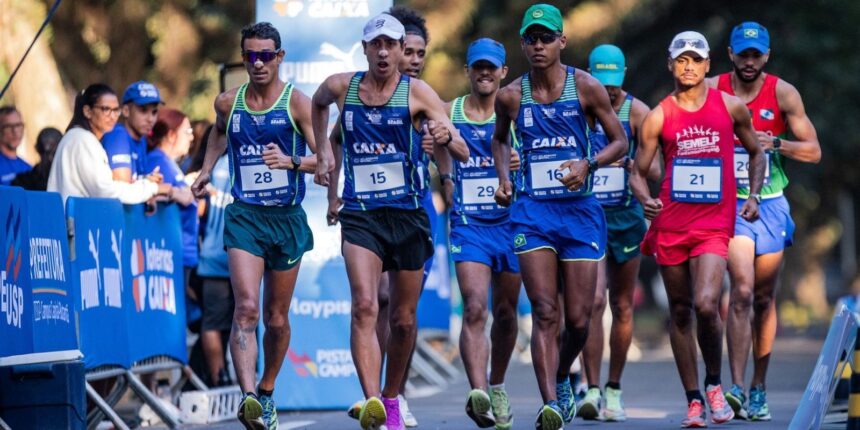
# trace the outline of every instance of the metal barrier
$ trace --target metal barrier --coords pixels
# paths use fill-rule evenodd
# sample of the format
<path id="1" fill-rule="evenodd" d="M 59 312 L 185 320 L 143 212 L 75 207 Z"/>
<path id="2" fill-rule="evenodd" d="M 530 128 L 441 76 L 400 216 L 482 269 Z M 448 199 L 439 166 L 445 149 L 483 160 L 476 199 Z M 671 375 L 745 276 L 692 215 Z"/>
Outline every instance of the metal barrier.
<path id="1" fill-rule="evenodd" d="M 852 373 L 850 379 L 850 388 L 848 412 L 846 427 L 847 430 L 860 430 L 860 342 L 855 341 L 854 351 L 852 361 Z M 857 333 L 860 334 L 860 329 Z"/>

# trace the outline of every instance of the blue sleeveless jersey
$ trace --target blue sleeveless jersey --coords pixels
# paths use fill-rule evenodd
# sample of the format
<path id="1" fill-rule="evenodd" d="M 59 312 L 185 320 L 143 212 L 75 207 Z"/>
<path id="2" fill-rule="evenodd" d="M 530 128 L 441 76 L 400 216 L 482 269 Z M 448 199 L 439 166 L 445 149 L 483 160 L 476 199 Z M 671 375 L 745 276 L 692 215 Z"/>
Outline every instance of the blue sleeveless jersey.
<path id="1" fill-rule="evenodd" d="M 381 106 L 367 106 L 359 98 L 359 85 L 365 72 L 357 72 L 351 79 L 343 107 L 341 118 L 341 127 L 343 134 L 344 168 L 345 179 L 343 193 L 344 209 L 365 211 L 382 208 L 421 209 L 421 201 L 426 191 L 426 178 L 427 160 L 421 146 L 420 135 L 413 125 L 408 103 L 409 99 L 410 78 L 403 74 L 392 96 L 387 103 Z"/>
<path id="2" fill-rule="evenodd" d="M 472 121 L 466 116 L 463 104 L 467 96 L 461 96 L 453 101 L 451 109 L 451 119 L 453 124 L 459 131 L 469 149 L 470 156 L 466 162 L 454 161 L 453 175 L 455 183 L 451 216 L 452 225 L 495 225 L 508 220 L 508 209 L 495 204 L 494 197 L 498 182 L 491 146 L 491 142 L 495 127 L 495 114 L 485 121 Z"/>
<path id="3" fill-rule="evenodd" d="M 518 192 L 527 195 L 532 199 L 546 200 L 567 199 L 591 194 L 591 178 L 587 178 L 584 187 L 577 191 L 568 191 L 559 180 L 570 171 L 560 169 L 559 165 L 566 160 L 587 158 L 592 152 L 588 138 L 586 117 L 578 97 L 575 80 L 575 69 L 568 66 L 564 89 L 560 98 L 550 104 L 540 104 L 532 98 L 530 78 L 528 74 L 523 76 L 521 82 L 522 98 L 516 122 L 516 136 L 521 148 L 521 176 L 519 180 Z"/>
<path id="4" fill-rule="evenodd" d="M 622 166 L 603 166 L 595 172 L 593 180 L 593 193 L 603 207 L 630 207 L 638 205 L 638 201 L 634 198 L 629 183 L 630 172 Z M 627 137 L 629 146 L 626 155 L 629 159 L 634 159 L 637 146 L 637 142 L 632 132 L 630 121 L 630 113 L 634 96 L 628 94 L 618 113 L 618 116 Z M 608 145 L 608 139 L 599 123 L 594 130 L 588 130 L 592 148 L 592 155 L 596 155 Z"/>
<path id="5" fill-rule="evenodd" d="M 306 152 L 306 140 L 299 130 L 290 113 L 289 107 L 293 86 L 287 83 L 276 103 L 266 111 L 253 111 L 246 105 L 245 96 L 248 84 L 242 85 L 238 91 L 227 124 L 228 153 L 230 157 L 230 171 L 232 186 L 232 194 L 235 199 L 249 204 L 271 206 L 291 206 L 300 204 L 304 196 L 305 188 L 304 173 L 291 170 L 270 170 L 263 161 L 262 153 L 268 143 L 275 143 L 288 156 L 296 155 L 304 156 Z"/>

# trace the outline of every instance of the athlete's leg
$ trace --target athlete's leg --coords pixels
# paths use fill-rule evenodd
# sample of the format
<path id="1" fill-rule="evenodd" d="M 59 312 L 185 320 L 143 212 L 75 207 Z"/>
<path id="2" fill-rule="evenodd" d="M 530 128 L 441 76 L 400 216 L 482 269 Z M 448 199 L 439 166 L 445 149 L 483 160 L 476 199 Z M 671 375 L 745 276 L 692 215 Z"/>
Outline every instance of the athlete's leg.
<path id="1" fill-rule="evenodd" d="M 588 381 L 589 385 L 600 385 L 600 370 L 603 353 L 604 333 L 602 319 L 607 303 L 606 297 L 607 281 L 607 261 L 611 259 L 608 257 L 600 261 L 598 265 L 597 285 L 594 298 L 591 321 L 589 327 L 588 337 L 582 352 L 582 359 L 584 372 Z M 560 373 L 564 369 L 560 369 Z"/>
<path id="2" fill-rule="evenodd" d="M 532 329 L 531 346 L 532 358 L 538 386 L 544 403 L 556 400 L 555 385 L 555 377 L 558 369 L 559 347 L 560 311 L 558 295 L 557 275 L 558 265 L 556 253 L 548 249 L 538 249 L 533 251 L 517 255 L 525 288 L 532 307 Z"/>
<path id="3" fill-rule="evenodd" d="M 610 357 L 608 382 L 620 384 L 622 374 L 627 358 L 633 335 L 633 297 L 641 260 L 641 256 L 637 256 L 620 264 L 615 263 L 614 260 L 609 262 L 609 303 L 612 316 L 612 323 L 610 337 Z"/>
<path id="4" fill-rule="evenodd" d="M 753 307 L 754 315 L 752 329 L 753 333 L 754 374 L 750 386 L 766 385 L 766 376 L 777 327 L 777 316 L 775 299 L 778 277 L 782 262 L 783 251 L 758 256 L 755 260 L 755 271 L 756 275 L 754 303 Z"/>
<path id="5" fill-rule="evenodd" d="M 288 349 L 291 335 L 291 330 L 289 322 L 289 309 L 299 269 L 301 262 L 288 270 L 284 271 L 269 270 L 265 272 L 265 283 L 263 295 L 263 314 L 265 329 L 263 345 L 265 355 L 263 374 L 258 386 L 263 390 L 270 391 L 274 389 L 275 380 L 279 372 Z"/>
<path id="6" fill-rule="evenodd" d="M 737 235 L 729 241 L 729 253 L 728 268 L 731 280 L 729 313 L 727 320 L 727 344 L 732 383 L 744 387 L 745 372 L 752 340 L 751 333 L 751 324 L 755 270 L 755 243 L 752 238 L 742 235 Z"/>
<path id="7" fill-rule="evenodd" d="M 423 274 L 423 269 L 409 271 L 405 270 L 397 271 L 391 271 L 389 275 L 390 295 L 389 313 L 390 329 L 389 341 L 387 350 L 386 377 L 385 385 L 382 393 L 385 398 L 396 398 L 399 393 L 402 381 L 406 374 L 406 367 L 414 347 L 417 331 L 416 313 L 418 300 L 421 293 L 421 281 Z"/>
<path id="8" fill-rule="evenodd" d="M 559 366 L 557 370 L 557 377 L 566 379 L 570 368 L 577 355 L 581 352 L 586 342 L 594 303 L 598 269 L 598 261 L 561 261 L 565 285 L 563 297 L 564 302 L 565 328 L 562 342 Z M 588 375 L 590 383 L 599 383 L 599 378 Z"/>
<path id="9" fill-rule="evenodd" d="M 389 306 L 390 296 L 389 277 L 388 272 L 383 272 L 380 277 L 377 296 L 378 296 L 379 310 L 376 325 L 377 337 L 382 355 L 381 358 L 384 363 L 385 353 L 389 335 Z"/>
<path id="10" fill-rule="evenodd" d="M 377 289 L 382 268 L 382 260 L 373 252 L 363 247 L 343 241 L 343 253 L 350 285 L 352 306 L 350 346 L 353 358 L 365 398 L 378 396 L 380 392 L 381 353 L 376 335 L 376 324 L 378 313 L 378 300 Z"/>
<path id="11" fill-rule="evenodd" d="M 459 340 L 460 352 L 471 388 L 487 391 L 487 366 L 489 355 L 489 343 L 485 335 L 485 326 L 488 315 L 487 304 L 491 278 L 491 267 L 481 263 L 468 261 L 456 262 L 456 272 L 463 303 L 463 323 Z"/>
<path id="12" fill-rule="evenodd" d="M 491 340 L 491 365 L 489 377 L 489 384 L 494 385 L 502 384 L 515 347 L 518 333 L 517 306 L 521 282 L 521 277 L 519 273 L 507 272 L 493 274 L 492 299 L 492 307 L 493 321 L 490 334 Z"/>
<path id="13" fill-rule="evenodd" d="M 669 329 L 671 346 L 681 381 L 685 391 L 698 390 L 697 353 L 695 338 L 693 334 L 693 296 L 690 284 L 690 274 L 689 263 L 686 262 L 678 265 L 666 266 L 660 266 L 660 269 L 668 299 L 670 312 L 670 325 Z"/>
<path id="14" fill-rule="evenodd" d="M 716 254 L 706 253 L 690 259 L 690 267 L 693 289 L 693 302 L 696 314 L 696 320 L 698 343 L 701 350 L 707 375 L 714 376 L 720 374 L 721 366 L 723 337 L 722 322 L 719 312 L 719 304 L 722 282 L 726 268 L 726 259 Z"/>
<path id="15" fill-rule="evenodd" d="M 228 262 L 235 301 L 234 313 L 230 338 L 230 349 L 239 385 L 243 393 L 256 392 L 255 388 L 257 355 L 257 339 L 256 332 L 260 311 L 259 305 L 260 291 L 260 285 L 264 270 L 264 259 L 237 248 L 228 248 Z"/>

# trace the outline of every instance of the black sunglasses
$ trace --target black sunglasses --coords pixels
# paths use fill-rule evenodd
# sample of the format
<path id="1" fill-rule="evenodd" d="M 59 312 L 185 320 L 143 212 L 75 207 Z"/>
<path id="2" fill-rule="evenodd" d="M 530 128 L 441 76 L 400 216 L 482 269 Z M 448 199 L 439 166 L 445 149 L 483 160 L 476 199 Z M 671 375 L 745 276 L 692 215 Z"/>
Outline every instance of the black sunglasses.
<path id="1" fill-rule="evenodd" d="M 548 44 L 552 43 L 561 37 L 562 35 L 561 33 L 553 32 L 536 32 L 534 33 L 524 34 L 522 37 L 523 42 L 528 45 L 532 45 L 536 44 L 538 40 L 543 44 Z"/>
<path id="2" fill-rule="evenodd" d="M 268 63 L 277 57 L 280 52 L 280 50 L 276 51 L 243 51 L 242 54 L 243 61 L 247 62 L 252 64 L 257 62 L 258 60 L 264 63 Z"/>

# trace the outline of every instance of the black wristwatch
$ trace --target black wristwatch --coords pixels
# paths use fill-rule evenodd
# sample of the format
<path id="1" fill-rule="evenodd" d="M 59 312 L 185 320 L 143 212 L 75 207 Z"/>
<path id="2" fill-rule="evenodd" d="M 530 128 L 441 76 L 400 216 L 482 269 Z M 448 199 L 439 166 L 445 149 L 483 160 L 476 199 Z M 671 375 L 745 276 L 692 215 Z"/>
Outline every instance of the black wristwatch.
<path id="1" fill-rule="evenodd" d="M 453 184 L 453 178 L 451 174 L 440 174 L 440 182 L 445 182 L 443 181 L 448 180 L 452 182 Z"/>
<path id="2" fill-rule="evenodd" d="M 588 162 L 588 173 L 590 174 L 595 172 L 598 168 L 598 162 L 595 158 L 589 157 L 585 160 Z"/>
<path id="3" fill-rule="evenodd" d="M 447 141 L 441 145 L 444 147 L 447 147 L 453 140 L 453 135 L 450 130 L 447 130 L 449 135 Z"/>
<path id="4" fill-rule="evenodd" d="M 781 148 L 782 142 L 782 140 L 778 137 L 773 137 L 772 140 L 774 150 L 778 150 L 777 151 Z"/>
<path id="5" fill-rule="evenodd" d="M 302 162 L 302 158 L 301 157 L 297 155 L 292 155 L 291 159 L 293 166 L 292 170 L 298 170 Z"/>

